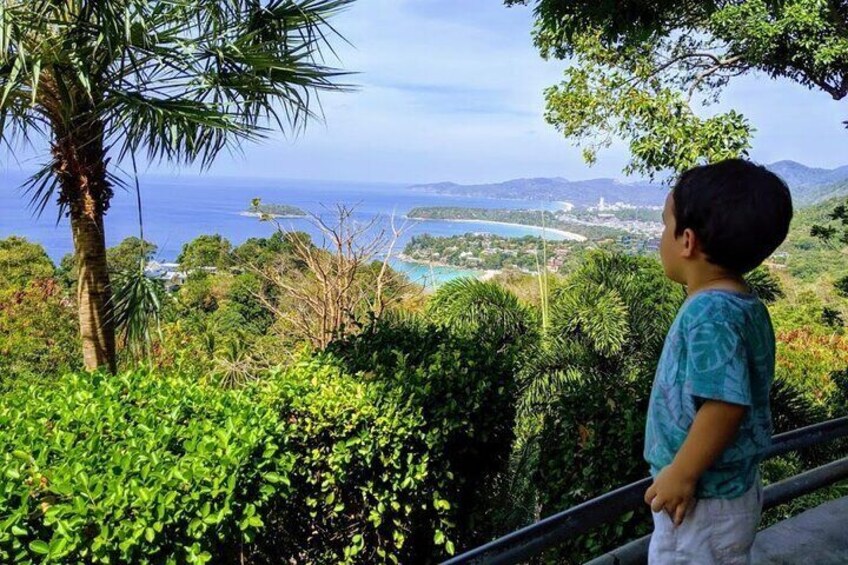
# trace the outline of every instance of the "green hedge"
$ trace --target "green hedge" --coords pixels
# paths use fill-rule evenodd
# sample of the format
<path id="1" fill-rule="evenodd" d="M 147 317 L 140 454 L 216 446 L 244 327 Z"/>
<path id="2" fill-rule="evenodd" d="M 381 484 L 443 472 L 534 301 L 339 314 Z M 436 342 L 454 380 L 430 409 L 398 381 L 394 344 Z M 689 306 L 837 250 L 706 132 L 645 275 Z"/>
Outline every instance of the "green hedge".
<path id="1" fill-rule="evenodd" d="M 426 530 L 444 546 L 448 542 L 450 502 L 442 498 L 434 478 L 422 411 L 388 388 L 347 375 L 333 362 L 308 360 L 239 391 L 225 391 L 180 377 L 139 371 L 116 376 L 69 374 L 48 384 L 18 385 L 0 394 L 0 562 L 202 562 L 283 562 L 412 562 L 408 532 Z"/>
<path id="2" fill-rule="evenodd" d="M 514 438 L 515 410 L 518 395 L 515 349 L 502 343 L 494 333 L 441 326 L 416 318 L 379 321 L 361 333 L 330 345 L 327 354 L 337 359 L 352 371 L 359 371 L 365 381 L 380 386 L 403 399 L 423 417 L 426 446 L 435 487 L 451 504 L 452 544 L 440 535 L 433 536 L 430 529 L 416 528 L 413 532 L 414 557 L 421 559 L 438 551 L 438 545 L 464 550 L 488 541 L 502 533 L 493 522 L 493 511 L 502 498 L 503 474 L 507 467 Z"/>

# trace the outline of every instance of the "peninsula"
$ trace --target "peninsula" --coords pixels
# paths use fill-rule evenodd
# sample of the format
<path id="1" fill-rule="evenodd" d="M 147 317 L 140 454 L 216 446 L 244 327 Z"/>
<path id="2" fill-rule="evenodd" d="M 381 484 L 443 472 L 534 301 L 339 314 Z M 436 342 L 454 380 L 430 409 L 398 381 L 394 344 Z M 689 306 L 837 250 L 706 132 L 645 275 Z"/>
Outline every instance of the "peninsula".
<path id="1" fill-rule="evenodd" d="M 616 239 L 627 234 L 627 230 L 615 226 L 597 225 L 574 218 L 567 218 L 564 211 L 556 212 L 548 210 L 471 208 L 455 207 L 416 207 L 409 211 L 405 217 L 415 220 L 459 221 L 481 223 L 490 223 L 540 228 L 559 235 L 568 240 L 579 242 L 611 238 Z"/>

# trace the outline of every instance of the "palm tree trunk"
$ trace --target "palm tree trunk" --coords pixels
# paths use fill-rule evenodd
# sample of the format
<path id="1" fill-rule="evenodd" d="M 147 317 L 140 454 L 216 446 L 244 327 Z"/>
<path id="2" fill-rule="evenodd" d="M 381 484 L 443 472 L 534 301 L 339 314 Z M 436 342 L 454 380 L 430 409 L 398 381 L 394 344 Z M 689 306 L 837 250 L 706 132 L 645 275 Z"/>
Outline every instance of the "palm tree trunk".
<path id="1" fill-rule="evenodd" d="M 79 321 L 82 343 L 84 365 L 87 370 L 94 370 L 102 368 L 114 373 L 116 369 L 115 348 L 115 334 L 111 306 L 111 288 L 106 260 L 105 241 L 102 215 L 91 217 L 84 215 L 72 216 L 71 222 L 78 269 L 77 295 L 79 311 Z"/>
<path id="2" fill-rule="evenodd" d="M 111 310 L 111 288 L 107 265 L 103 217 L 113 193 L 106 176 L 106 162 L 102 139 L 102 128 L 94 126 L 82 133 L 78 130 L 55 141 L 53 148 L 55 173 L 59 179 L 61 187 L 60 202 L 68 207 L 72 230 L 78 271 L 77 294 L 84 365 L 87 370 L 105 369 L 113 374 L 116 370 L 115 335 L 114 321 Z"/>

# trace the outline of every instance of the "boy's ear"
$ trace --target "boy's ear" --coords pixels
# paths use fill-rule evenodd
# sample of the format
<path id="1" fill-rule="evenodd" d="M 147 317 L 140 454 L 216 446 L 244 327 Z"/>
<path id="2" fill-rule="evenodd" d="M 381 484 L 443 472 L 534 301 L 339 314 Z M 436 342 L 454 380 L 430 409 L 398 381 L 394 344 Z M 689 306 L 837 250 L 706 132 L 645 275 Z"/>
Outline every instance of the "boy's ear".
<path id="1" fill-rule="evenodd" d="M 684 258 L 693 258 L 699 247 L 697 236 L 691 228 L 686 228 L 681 236 L 682 238 L 683 248 L 681 254 Z"/>

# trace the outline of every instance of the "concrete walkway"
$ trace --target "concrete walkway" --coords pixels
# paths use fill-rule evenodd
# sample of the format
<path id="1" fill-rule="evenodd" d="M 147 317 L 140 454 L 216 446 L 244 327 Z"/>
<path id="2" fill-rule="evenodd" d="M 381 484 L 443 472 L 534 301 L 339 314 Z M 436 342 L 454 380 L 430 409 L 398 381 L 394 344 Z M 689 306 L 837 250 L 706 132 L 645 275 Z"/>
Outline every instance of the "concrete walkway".
<path id="1" fill-rule="evenodd" d="M 832 565 L 848 565 L 848 496 L 822 505 L 804 512 L 794 517 L 776 524 L 758 533 L 753 550 L 753 565 L 794 565 L 799 564 Z"/>

